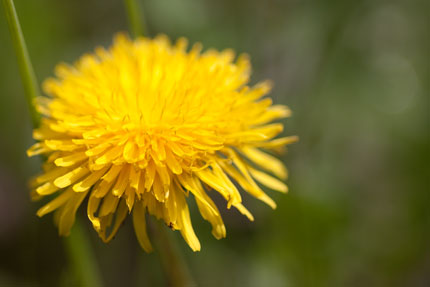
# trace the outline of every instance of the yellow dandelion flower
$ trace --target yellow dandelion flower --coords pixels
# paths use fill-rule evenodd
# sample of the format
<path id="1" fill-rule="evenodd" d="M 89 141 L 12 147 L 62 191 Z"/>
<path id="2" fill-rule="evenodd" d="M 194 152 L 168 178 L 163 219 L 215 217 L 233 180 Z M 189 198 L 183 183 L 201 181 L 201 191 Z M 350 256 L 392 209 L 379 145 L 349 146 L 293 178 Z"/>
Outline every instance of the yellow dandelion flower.
<path id="1" fill-rule="evenodd" d="M 32 180 L 34 199 L 57 193 L 56 197 L 37 211 L 39 217 L 55 210 L 54 220 L 58 226 L 60 235 L 68 235 L 75 219 L 76 210 L 88 196 L 87 211 L 89 219 L 103 241 L 110 241 L 127 215 L 131 213 L 137 238 L 144 250 L 148 251 L 152 249 L 146 230 L 146 213 L 164 221 L 172 230 L 179 230 L 193 251 L 200 250 L 200 244 L 192 227 L 187 199 L 191 193 L 203 218 L 212 224 L 212 233 L 218 239 L 226 237 L 226 230 L 219 211 L 208 193 L 213 189 L 225 198 L 228 209 L 232 206 L 253 221 L 253 215 L 243 206 L 238 186 L 275 209 L 276 203 L 261 189 L 260 184 L 284 193 L 288 189 L 280 179 L 286 179 L 287 172 L 281 161 L 261 149 L 276 149 L 295 141 L 296 137 L 275 138 L 283 129 L 282 124 L 270 122 L 290 115 L 290 111 L 286 106 L 272 105 L 271 98 L 262 98 L 270 91 L 270 83 L 264 82 L 249 88 L 250 64 L 248 58 L 242 54 L 235 62 L 232 50 L 219 51 L 211 50 L 201 53 L 201 44 L 196 44 L 188 52 L 186 40 L 182 38 L 172 45 L 164 35 L 153 39 L 142 38 L 132 41 L 120 33 L 114 40 L 113 46 L 108 50 L 97 48 L 94 54 L 84 55 L 73 67 L 62 63 L 56 67 L 56 78 L 46 80 L 43 86 L 45 93 L 51 97 L 38 98 L 37 108 L 44 116 L 40 126 L 32 135 L 38 142 L 28 150 L 28 155 L 46 154 L 43 173 Z"/>

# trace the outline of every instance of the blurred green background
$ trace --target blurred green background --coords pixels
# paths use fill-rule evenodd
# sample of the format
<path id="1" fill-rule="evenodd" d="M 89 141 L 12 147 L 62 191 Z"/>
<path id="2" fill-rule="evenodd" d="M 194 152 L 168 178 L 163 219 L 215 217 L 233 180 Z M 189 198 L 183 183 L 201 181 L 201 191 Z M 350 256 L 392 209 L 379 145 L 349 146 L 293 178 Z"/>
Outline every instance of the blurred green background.
<path id="1" fill-rule="evenodd" d="M 227 238 L 219 241 L 211 237 L 209 224 L 201 219 L 193 205 L 193 222 L 203 250 L 194 254 L 177 233 L 171 233 L 198 286 L 430 286 L 430 137 L 429 68 L 430 62 L 429 1 L 335 0 L 320 1 L 278 0 L 143 0 L 142 4 L 150 36 L 163 33 L 174 39 L 184 35 L 192 42 L 201 41 L 205 47 L 230 48 L 250 54 L 254 68 L 253 81 L 271 78 L 276 85 L 271 95 L 275 102 L 289 105 L 295 114 L 286 121 L 285 135 L 299 135 L 300 142 L 291 146 L 284 158 L 290 172 L 288 196 L 269 191 L 279 206 L 275 211 L 247 195 L 244 200 L 257 219 L 251 223 L 234 211 L 221 208 L 227 228 Z M 32 144 L 30 119 L 2 6 L 0 16 L 0 286 L 69 286 L 77 283 L 68 262 L 63 240 L 59 238 L 51 216 L 38 219 L 34 213 L 42 204 L 30 202 L 26 181 L 39 169 L 39 160 L 26 158 L 25 150 Z M 16 7 L 39 82 L 53 74 L 54 65 L 61 61 L 72 62 L 98 45 L 108 46 L 115 32 L 127 30 L 127 19 L 122 1 L 93 1 L 15 0 Z M 127 220 L 114 240 L 107 245 L 102 243 L 86 220 L 85 227 L 95 251 L 105 286 L 166 286 L 158 253 L 144 254 L 135 238 L 131 222 Z M 86 208 L 80 208 L 81 217 L 85 217 Z"/>

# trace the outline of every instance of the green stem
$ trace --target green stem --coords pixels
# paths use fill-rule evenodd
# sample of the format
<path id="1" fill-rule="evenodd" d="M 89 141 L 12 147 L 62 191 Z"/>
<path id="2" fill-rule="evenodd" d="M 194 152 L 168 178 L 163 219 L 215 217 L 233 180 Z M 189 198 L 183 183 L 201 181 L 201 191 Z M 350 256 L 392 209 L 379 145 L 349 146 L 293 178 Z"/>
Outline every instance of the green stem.
<path id="1" fill-rule="evenodd" d="M 40 115 L 35 108 L 34 101 L 40 94 L 38 84 L 29 55 L 14 4 L 13 0 L 3 0 L 4 8 L 13 44 L 19 67 L 21 77 L 25 91 L 27 102 L 31 115 L 33 126 L 38 127 L 40 123 Z M 74 225 L 74 234 L 66 239 L 66 243 L 70 259 L 73 265 L 81 286 L 102 286 L 95 258 L 90 247 L 89 242 L 78 220 Z"/>
<path id="2" fill-rule="evenodd" d="M 166 274 L 168 282 L 168 286 L 177 287 L 191 286 L 195 286 L 186 263 L 180 255 L 177 247 L 174 243 L 171 237 L 172 234 L 168 234 L 169 231 L 165 225 L 157 220 L 154 224 L 154 219 L 149 223 L 152 223 L 153 231 L 154 242 L 157 248 L 156 250 L 159 254 L 162 266 L 165 274 Z"/>
<path id="3" fill-rule="evenodd" d="M 101 282 L 102 282 L 99 269 L 98 269 L 95 257 L 84 228 L 78 219 L 74 224 L 73 229 L 70 236 L 66 237 L 65 240 L 66 249 L 73 268 L 74 273 L 78 282 L 76 282 L 79 286 L 88 287 L 92 287 L 103 286 Z"/>
<path id="4" fill-rule="evenodd" d="M 30 59 L 26 46 L 26 45 L 17 14 L 14 5 L 13 0 L 3 0 L 4 8 L 15 51 L 18 62 L 20 73 L 25 91 L 25 93 L 32 120 L 33 126 L 38 127 L 40 120 L 40 116 L 36 110 L 34 104 L 34 99 L 40 95 L 38 84 Z"/>
<path id="5" fill-rule="evenodd" d="M 143 13 L 141 13 L 137 0 L 125 0 L 125 4 L 127 12 L 130 29 L 132 33 L 134 38 L 145 35 L 144 34 L 144 22 Z"/>

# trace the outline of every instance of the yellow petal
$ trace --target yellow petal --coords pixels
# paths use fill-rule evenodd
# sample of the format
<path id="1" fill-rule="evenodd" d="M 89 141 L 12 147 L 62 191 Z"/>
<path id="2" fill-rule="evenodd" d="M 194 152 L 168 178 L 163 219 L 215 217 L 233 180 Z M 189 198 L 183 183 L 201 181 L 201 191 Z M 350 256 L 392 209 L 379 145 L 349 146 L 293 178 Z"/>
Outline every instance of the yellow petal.
<path id="1" fill-rule="evenodd" d="M 179 229 L 184 239 L 188 244 L 193 251 L 200 251 L 201 247 L 200 243 L 197 237 L 194 232 L 191 222 L 188 206 L 186 202 L 183 194 L 179 192 L 175 192 L 174 195 L 177 203 L 179 215 L 178 220 Z"/>
<path id="2" fill-rule="evenodd" d="M 108 143 L 104 142 L 92 148 L 87 150 L 85 153 L 87 156 L 95 156 L 100 154 L 106 151 L 106 149 L 110 147 L 111 145 Z"/>
<path id="3" fill-rule="evenodd" d="M 124 165 L 112 165 L 109 171 L 102 177 L 103 181 L 110 182 L 114 181 L 121 170 L 122 170 L 123 166 Z"/>
<path id="4" fill-rule="evenodd" d="M 73 190 L 76 192 L 82 192 L 87 190 L 94 185 L 97 181 L 101 179 L 101 178 L 106 172 L 108 168 L 108 167 L 103 168 L 103 169 L 90 173 L 90 175 L 83 180 L 77 183 L 73 186 Z"/>
<path id="5" fill-rule="evenodd" d="M 127 162 L 132 163 L 138 161 L 138 152 L 139 150 L 137 144 L 133 141 L 129 140 L 125 145 L 124 147 L 123 154 L 124 158 Z"/>
<path id="6" fill-rule="evenodd" d="M 242 202 L 241 201 L 241 197 L 236 188 L 232 189 L 230 185 L 225 182 L 223 178 L 220 178 L 220 176 L 217 176 L 212 172 L 208 169 L 198 171 L 194 173 L 204 182 L 209 186 L 213 188 L 219 192 L 228 202 L 228 208 L 233 204 Z"/>
<path id="7" fill-rule="evenodd" d="M 111 193 L 109 193 L 103 198 L 103 202 L 102 204 L 99 213 L 100 218 L 109 214 L 113 214 L 116 210 L 119 202 L 119 198 L 115 196 Z"/>
<path id="8" fill-rule="evenodd" d="M 233 161 L 234 165 L 230 165 L 222 162 L 220 164 L 223 168 L 231 177 L 235 179 L 238 184 L 242 186 L 243 189 L 250 193 L 250 194 L 264 202 L 274 209 L 276 208 L 276 204 L 256 183 L 252 177 L 249 173 L 247 166 L 239 156 L 234 151 L 230 149 L 226 149 L 226 151 L 229 155 Z M 234 167 L 236 165 L 237 169 Z"/>
<path id="9" fill-rule="evenodd" d="M 59 234 L 64 236 L 68 236 L 73 225 L 74 224 L 76 212 L 78 208 L 84 199 L 88 192 L 87 190 L 87 192 L 77 193 L 73 193 L 72 197 L 67 201 L 66 205 L 63 206 L 59 218 L 59 223 L 58 221 L 59 229 Z"/>
<path id="10" fill-rule="evenodd" d="M 173 230 L 177 228 L 178 210 L 177 202 L 176 201 L 175 197 L 176 196 L 172 195 L 166 199 L 165 204 L 165 209 L 168 213 L 164 214 L 164 219 L 167 225 Z M 182 189 L 179 185 L 174 182 L 171 186 L 170 188 L 172 193 L 173 195 L 176 191 L 177 190 L 183 191 L 182 190 Z"/>
<path id="11" fill-rule="evenodd" d="M 200 198 L 195 197 L 196 202 L 199 210 L 203 218 L 211 223 L 212 227 L 212 232 L 213 236 L 217 239 L 225 238 L 226 236 L 226 229 L 221 216 L 220 215 L 218 210 L 217 210 L 215 205 L 210 198 L 206 198 L 204 202 L 199 199 Z M 208 201 L 212 205 L 211 209 L 207 208 L 207 203 Z M 212 212 L 212 209 L 216 209 L 216 212 Z"/>
<path id="12" fill-rule="evenodd" d="M 166 149 L 166 161 L 167 165 L 171 171 L 175 174 L 181 174 L 182 172 L 182 168 L 179 162 L 178 162 L 176 158 L 173 154 L 169 149 Z"/>
<path id="13" fill-rule="evenodd" d="M 96 159 L 95 163 L 99 165 L 104 164 L 111 162 L 121 155 L 123 151 L 123 147 L 121 146 L 117 146 L 113 147 L 105 153 Z"/>
<path id="14" fill-rule="evenodd" d="M 240 204 L 235 204 L 234 206 L 239 212 L 247 217 L 250 221 L 254 221 L 254 217 L 253 216 L 243 205 L 239 203 Z"/>
<path id="15" fill-rule="evenodd" d="M 134 191 L 138 194 L 139 200 L 145 191 L 145 183 L 144 174 L 145 173 L 141 172 L 139 177 L 139 181 L 137 190 Z"/>
<path id="16" fill-rule="evenodd" d="M 249 174 L 246 175 L 242 173 L 242 174 L 237 171 L 234 167 L 229 165 L 222 166 L 226 171 L 244 190 L 248 192 L 255 197 L 264 202 L 272 208 L 275 209 L 277 205 L 276 204 L 268 195 L 261 190 Z"/>
<path id="17" fill-rule="evenodd" d="M 153 250 L 152 246 L 149 239 L 146 228 L 146 219 L 145 214 L 146 212 L 144 206 L 143 206 L 141 201 L 135 203 L 135 205 L 133 211 L 133 224 L 136 235 L 139 243 L 144 250 L 149 253 Z"/>
<path id="18" fill-rule="evenodd" d="M 57 166 L 66 167 L 71 166 L 86 159 L 87 159 L 87 157 L 85 153 L 83 152 L 79 153 L 74 153 L 70 155 L 63 157 L 55 159 L 55 161 L 54 161 Z"/>
<path id="19" fill-rule="evenodd" d="M 270 141 L 264 142 L 251 143 L 252 146 L 257 147 L 262 147 L 268 149 L 273 149 L 285 146 L 286 145 L 294 143 L 298 141 L 299 140 L 298 136 L 287 136 L 289 137 L 284 137 L 276 139 Z"/>
<path id="20" fill-rule="evenodd" d="M 284 193 L 288 192 L 288 187 L 282 182 L 275 178 L 270 176 L 263 172 L 250 168 L 249 170 L 251 174 L 257 181 L 266 186 L 274 190 Z"/>
<path id="21" fill-rule="evenodd" d="M 241 150 L 248 158 L 262 168 L 267 170 L 282 179 L 287 179 L 287 171 L 285 167 L 282 162 L 278 159 L 270 155 L 265 153 L 258 149 L 250 147 L 243 147 Z"/>
<path id="22" fill-rule="evenodd" d="M 128 186 L 125 192 L 125 196 L 127 206 L 129 210 L 130 213 L 132 209 L 135 201 L 135 189 L 134 189 L 130 186 Z"/>
<path id="23" fill-rule="evenodd" d="M 129 182 L 130 166 L 128 165 L 126 166 L 124 166 L 122 170 L 117 179 L 117 181 L 112 189 L 113 196 L 114 195 L 118 197 L 121 197 L 125 190 Z"/>
<path id="24" fill-rule="evenodd" d="M 265 124 L 274 120 L 276 120 L 282 118 L 290 117 L 291 115 L 291 111 L 288 107 L 280 105 L 273 105 L 270 107 L 265 109 L 265 112 L 263 113 L 259 116 L 254 119 L 253 123 L 258 125 Z"/>
<path id="25" fill-rule="evenodd" d="M 53 180 L 65 174 L 71 170 L 70 168 L 66 168 L 60 167 L 58 168 L 53 168 L 50 170 L 40 175 L 35 178 L 35 182 L 40 184 L 45 182 Z"/>
<path id="26" fill-rule="evenodd" d="M 155 155 L 156 159 L 157 159 L 161 162 L 163 162 L 166 158 L 166 152 L 164 144 L 162 141 L 153 139 L 151 142 L 151 146 Z"/>
<path id="27" fill-rule="evenodd" d="M 211 201 L 209 197 L 205 192 L 199 180 L 194 178 L 194 177 L 186 173 L 181 174 L 183 175 L 177 177 L 177 179 L 182 186 L 187 190 L 191 192 L 195 197 L 199 199 L 200 202 L 205 204 L 207 208 L 211 209 L 212 214 L 213 213 L 218 213 L 217 209 L 214 205 L 210 204 L 209 200 Z"/>
<path id="28" fill-rule="evenodd" d="M 60 177 L 57 178 L 54 182 L 55 185 L 60 188 L 64 188 L 70 185 L 89 173 L 89 172 L 88 168 L 81 166 L 77 168 Z"/>
<path id="29" fill-rule="evenodd" d="M 158 175 L 160 179 L 164 190 L 167 191 L 170 185 L 170 176 L 167 168 L 165 167 L 156 166 L 156 170 Z"/>
<path id="30" fill-rule="evenodd" d="M 73 190 L 69 188 L 63 192 L 58 196 L 54 199 L 42 207 L 37 211 L 37 216 L 41 217 L 55 210 L 61 206 L 68 201 L 73 194 Z"/>
<path id="31" fill-rule="evenodd" d="M 27 150 L 27 156 L 31 157 L 37 155 L 48 152 L 49 151 L 49 147 L 48 149 L 45 144 L 39 143 L 35 143 L 31 148 Z"/>
<path id="32" fill-rule="evenodd" d="M 101 227 L 100 220 L 100 219 L 95 216 L 95 214 L 97 211 L 99 207 L 101 200 L 101 198 L 99 198 L 94 195 L 95 193 L 95 191 L 93 191 L 89 198 L 87 206 L 87 213 L 88 217 L 92 223 L 94 228 L 97 232 L 99 232 Z"/>
<path id="33" fill-rule="evenodd" d="M 130 173 L 129 177 L 130 187 L 134 188 L 136 191 L 138 188 L 139 182 L 140 180 L 141 170 L 136 170 L 135 166 L 131 166 L 130 169 Z"/>
<path id="34" fill-rule="evenodd" d="M 211 165 L 213 172 L 214 175 L 219 178 L 224 182 L 224 185 L 228 187 L 230 200 L 228 198 L 229 204 L 233 204 L 238 203 L 242 201 L 241 196 L 235 185 L 231 182 L 230 178 L 226 175 L 222 168 L 216 163 L 215 163 Z"/>
<path id="35" fill-rule="evenodd" d="M 215 238 L 220 239 L 226 237 L 226 229 L 220 214 L 216 206 L 212 200 L 205 192 L 199 181 L 191 177 L 185 178 L 187 177 L 181 179 L 184 187 L 188 189 L 194 194 L 197 205 L 200 212 L 203 218 L 211 223 L 212 227 L 212 233 Z"/>
<path id="36" fill-rule="evenodd" d="M 150 161 L 145 171 L 145 188 L 146 190 L 150 190 L 153 184 L 156 172 L 155 165 L 153 162 L 154 161 Z"/>
<path id="37" fill-rule="evenodd" d="M 156 174 L 152 187 L 153 193 L 156 199 L 161 202 L 164 202 L 166 198 L 165 195 L 165 191 L 163 187 L 162 183 L 159 176 L 157 175 Z"/>
<path id="38" fill-rule="evenodd" d="M 59 190 L 60 188 L 56 186 L 53 182 L 47 182 L 40 186 L 36 189 L 36 193 L 40 195 L 48 195 L 53 193 Z"/>
<path id="39" fill-rule="evenodd" d="M 72 140 L 45 140 L 45 145 L 52 150 L 68 151 L 72 151 L 82 147 L 73 143 Z"/>
<path id="40" fill-rule="evenodd" d="M 101 198 L 105 196 L 110 190 L 111 192 L 111 187 L 112 187 L 115 181 L 112 181 L 110 182 L 102 180 L 103 181 L 100 181 L 95 185 L 93 189 L 94 191 L 94 196 L 98 198 Z"/>
<path id="41" fill-rule="evenodd" d="M 125 200 L 121 200 L 115 214 L 115 221 L 111 231 L 108 237 L 107 238 L 103 238 L 102 236 L 102 240 L 106 243 L 110 241 L 116 234 L 119 228 L 126 217 L 128 212 L 126 202 L 125 204 Z"/>

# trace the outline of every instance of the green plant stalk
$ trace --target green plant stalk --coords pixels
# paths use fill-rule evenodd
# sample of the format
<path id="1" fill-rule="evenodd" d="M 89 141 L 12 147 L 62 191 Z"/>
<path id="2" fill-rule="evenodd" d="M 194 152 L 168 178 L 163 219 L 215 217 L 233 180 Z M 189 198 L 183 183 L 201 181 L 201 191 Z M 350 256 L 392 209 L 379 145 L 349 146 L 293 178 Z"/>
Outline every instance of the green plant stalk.
<path id="1" fill-rule="evenodd" d="M 69 259 L 71 262 L 74 273 L 78 280 L 79 286 L 88 287 L 92 287 L 103 286 L 100 274 L 96 260 L 92 249 L 89 243 L 88 238 L 82 225 L 79 221 L 75 222 L 75 223 L 71 232 L 71 235 L 65 238 L 65 244 Z"/>
<path id="2" fill-rule="evenodd" d="M 139 13 L 141 12 L 139 8 L 138 1 L 136 0 L 124 0 L 125 2 L 126 10 L 128 18 L 129 26 L 134 38 L 145 35 L 144 34 L 145 30 L 144 28 L 145 24 L 144 20 L 143 13 Z"/>
<path id="3" fill-rule="evenodd" d="M 13 44 L 19 67 L 19 69 L 23 84 L 32 121 L 34 127 L 38 127 L 40 120 L 40 116 L 36 109 L 34 104 L 35 98 L 40 95 L 38 83 L 30 59 L 29 55 L 16 11 L 15 9 L 13 0 L 3 0 L 4 9 L 6 16 L 12 40 Z"/>
<path id="4" fill-rule="evenodd" d="M 187 265 L 180 254 L 178 249 L 176 245 L 173 241 L 171 235 L 173 234 L 168 234 L 169 231 L 165 225 L 158 220 L 157 219 L 155 223 L 153 219 L 150 223 L 152 224 L 153 230 L 152 234 L 155 240 L 155 244 L 157 248 L 156 251 L 159 255 L 164 272 L 167 276 L 168 286 L 176 287 L 195 286 Z"/>
<path id="5" fill-rule="evenodd" d="M 25 91 L 27 102 L 31 115 L 32 123 L 35 128 L 39 126 L 40 122 L 40 115 L 37 111 L 34 104 L 35 99 L 40 95 L 38 83 L 33 68 L 26 45 L 14 4 L 13 0 L 3 0 L 4 9 L 6 16 L 13 44 L 19 67 L 21 77 Z M 69 257 L 74 267 L 80 286 L 102 286 L 94 255 L 93 254 L 89 242 L 79 221 L 74 223 L 74 234 L 66 239 L 66 245 Z"/>

